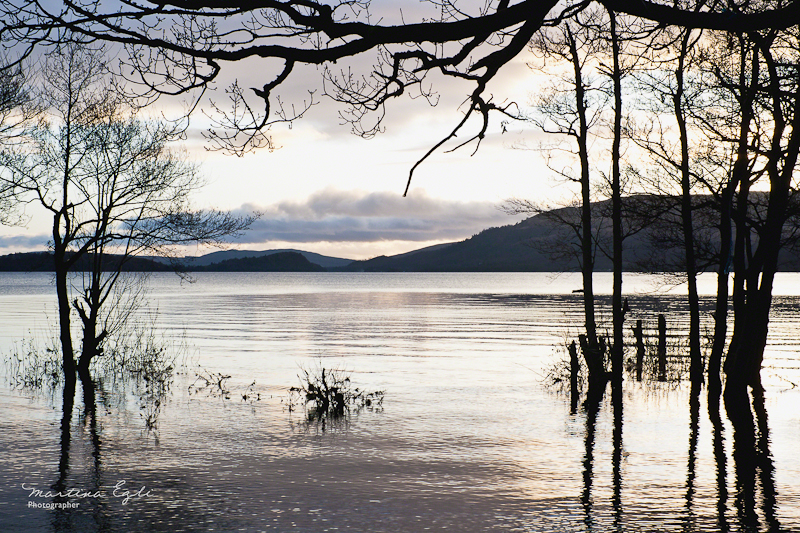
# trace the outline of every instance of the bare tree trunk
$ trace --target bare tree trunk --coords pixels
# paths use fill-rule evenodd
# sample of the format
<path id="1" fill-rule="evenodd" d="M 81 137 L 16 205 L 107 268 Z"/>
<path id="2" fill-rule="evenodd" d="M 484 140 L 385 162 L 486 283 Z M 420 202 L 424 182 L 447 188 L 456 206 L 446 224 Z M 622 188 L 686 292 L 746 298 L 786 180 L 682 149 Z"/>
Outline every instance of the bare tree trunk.
<path id="1" fill-rule="evenodd" d="M 721 202 L 719 229 L 721 242 L 720 251 L 720 261 L 717 273 L 717 287 L 714 318 L 715 322 L 712 349 L 709 357 L 707 371 L 709 386 L 714 385 L 714 390 L 718 390 L 722 380 L 720 375 L 722 356 L 726 343 L 727 331 L 729 276 L 732 250 L 731 205 L 733 190 L 736 185 L 729 183 L 723 191 Z"/>
<path id="2" fill-rule="evenodd" d="M 737 311 L 734 334 L 725 367 L 728 385 L 736 380 L 755 388 L 760 387 L 760 372 L 767 338 L 774 277 L 778 267 L 778 258 L 789 202 L 792 180 L 800 151 L 800 84 L 795 83 L 794 93 L 788 95 L 781 89 L 778 66 L 770 51 L 771 39 L 761 39 L 757 43 L 769 72 L 770 83 L 768 96 L 772 99 L 771 116 L 774 122 L 773 130 L 766 168 L 770 184 L 766 220 L 761 229 L 756 251 L 745 271 L 747 283 L 746 292 L 739 296 L 740 309 L 744 312 L 741 321 Z M 791 123 L 787 122 L 784 109 L 791 110 Z M 792 128 L 788 138 L 783 135 L 788 127 Z"/>
<path id="3" fill-rule="evenodd" d="M 92 314 L 83 321 L 83 342 L 81 355 L 78 361 L 77 368 L 78 373 L 82 381 L 91 380 L 89 371 L 89 367 L 92 360 L 99 352 L 99 347 L 105 335 L 102 333 L 97 335 L 97 316 L 96 312 L 92 312 Z"/>
<path id="4" fill-rule="evenodd" d="M 725 370 L 728 383 L 739 381 L 754 387 L 760 386 L 760 373 L 768 332 L 769 315 L 772 296 L 772 287 L 777 266 L 777 258 L 780 247 L 780 239 L 783 221 L 770 219 L 783 218 L 781 214 L 785 212 L 788 190 L 782 191 L 773 190 L 770 194 L 769 211 L 775 211 L 775 216 L 768 215 L 768 221 L 760 238 L 758 248 L 765 260 L 761 269 L 754 269 L 752 265 L 745 296 L 741 298 L 742 302 L 737 313 L 734 335 L 725 365 Z"/>
<path id="5" fill-rule="evenodd" d="M 609 12 L 613 62 L 613 69 L 612 76 L 614 99 L 614 114 L 612 152 L 612 240 L 613 285 L 612 304 L 613 338 L 611 359 L 612 363 L 612 384 L 616 389 L 621 387 L 623 374 L 624 338 L 623 328 L 625 313 L 622 297 L 622 243 L 623 239 L 621 185 L 621 171 L 620 167 L 622 124 L 622 105 L 621 70 L 619 62 L 620 48 L 617 32 L 616 17 L 613 12 Z"/>
<path id="6" fill-rule="evenodd" d="M 83 323 L 83 339 L 82 352 L 78 362 L 78 373 L 83 381 L 91 381 L 89 367 L 93 358 L 101 353 L 100 348 L 107 334 L 105 330 L 98 332 L 98 324 L 102 303 L 102 290 L 103 254 L 94 250 L 91 254 L 92 271 L 89 273 L 90 277 L 89 286 L 84 288 L 83 302 L 81 303 L 76 299 L 74 305 Z"/>
<path id="7" fill-rule="evenodd" d="M 731 269 L 737 269 L 741 272 L 744 268 L 745 236 L 746 229 L 744 222 L 749 191 L 749 141 L 751 125 L 754 115 L 753 104 L 759 79 L 760 63 L 754 58 L 750 66 L 749 84 L 747 75 L 746 54 L 742 51 L 738 85 L 741 89 L 740 111 L 741 115 L 737 145 L 736 160 L 729 180 L 722 192 L 721 198 L 719 227 L 720 237 L 720 260 L 717 276 L 717 291 L 715 307 L 715 325 L 713 345 L 708 364 L 709 391 L 721 391 L 721 376 L 722 356 L 726 345 L 727 335 L 729 276 Z M 743 288 L 734 279 L 734 310 L 742 308 Z M 731 220 L 734 216 L 733 202 L 735 197 L 736 190 L 741 184 L 742 192 L 737 198 L 738 204 L 735 216 L 737 221 L 736 245 L 734 241 Z M 743 280 L 743 274 L 738 280 Z"/>
<path id="8" fill-rule="evenodd" d="M 62 366 L 64 373 L 65 379 L 75 381 L 76 363 L 74 355 L 71 332 L 71 321 L 70 317 L 71 311 L 68 288 L 68 268 L 65 261 L 65 250 L 56 244 L 54 251 L 54 265 L 58 308 L 60 339 L 62 354 Z"/>
<path id="9" fill-rule="evenodd" d="M 731 353 L 737 352 L 742 332 L 747 321 L 746 312 L 746 279 L 748 275 L 747 266 L 747 253 L 750 248 L 749 244 L 750 238 L 749 234 L 750 230 L 747 224 L 747 211 L 749 202 L 750 180 L 746 179 L 741 182 L 736 198 L 735 223 L 736 228 L 733 257 L 734 274 L 733 279 L 733 295 L 732 300 L 734 316 L 733 332 L 724 366 L 724 370 L 727 376 L 732 366 L 732 359 L 729 359 Z"/>
<path id="10" fill-rule="evenodd" d="M 589 349 L 595 351 L 599 350 L 596 326 L 593 285 L 594 255 L 594 244 L 592 228 L 592 214 L 590 180 L 590 165 L 588 149 L 588 136 L 589 126 L 587 116 L 585 87 L 583 81 L 581 64 L 576 42 L 568 26 L 566 31 L 569 42 L 575 81 L 575 94 L 576 108 L 579 124 L 577 139 L 578 149 L 581 166 L 581 242 L 582 262 L 581 266 L 586 334 Z"/>
<path id="11" fill-rule="evenodd" d="M 673 95 L 674 111 L 680 134 L 680 141 L 681 157 L 680 162 L 681 184 L 681 216 L 686 266 L 690 323 L 689 339 L 690 351 L 690 379 L 693 384 L 703 383 L 703 364 L 700 343 L 700 322 L 699 299 L 697 288 L 697 270 L 694 239 L 692 204 L 692 191 L 689 156 L 689 144 L 686 120 L 683 110 L 684 80 L 684 71 L 690 33 L 686 31 L 682 39 L 676 74 L 676 90 Z"/>

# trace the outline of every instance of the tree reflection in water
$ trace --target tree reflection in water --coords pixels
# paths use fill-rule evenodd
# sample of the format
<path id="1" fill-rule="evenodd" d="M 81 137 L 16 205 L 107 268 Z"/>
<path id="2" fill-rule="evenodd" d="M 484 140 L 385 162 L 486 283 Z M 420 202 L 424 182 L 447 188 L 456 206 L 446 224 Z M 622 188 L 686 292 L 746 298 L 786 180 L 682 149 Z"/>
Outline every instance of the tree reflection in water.
<path id="1" fill-rule="evenodd" d="M 763 492 L 762 509 L 769 531 L 780 531 L 780 525 L 776 515 L 777 502 L 776 497 L 777 493 L 774 482 L 774 467 L 772 461 L 772 456 L 769 450 L 770 441 L 767 414 L 764 397 L 764 388 L 759 386 L 753 393 L 752 401 L 758 427 L 756 455 L 760 481 Z"/>
<path id="2" fill-rule="evenodd" d="M 583 463 L 583 488 L 581 499 L 584 512 L 584 517 L 583 521 L 587 531 L 596 531 L 593 515 L 593 508 L 592 489 L 594 478 L 594 453 L 597 419 L 601 408 L 604 391 L 598 388 L 591 392 L 584 404 L 586 415 L 585 449 Z M 614 528 L 618 531 L 623 531 L 622 481 L 622 468 L 623 406 L 622 387 L 612 385 L 612 403 L 614 424 L 613 428 L 612 477 L 613 488 L 612 505 L 614 516 Z"/>
<path id="3" fill-rule="evenodd" d="M 97 391 L 102 389 L 101 385 L 87 376 L 81 376 L 81 384 L 83 404 L 78 420 L 88 435 L 91 446 L 91 464 L 86 484 L 81 484 L 87 492 L 92 493 L 102 490 L 102 452 L 97 420 Z M 108 517 L 102 499 L 93 498 L 81 501 L 84 508 L 79 514 L 76 509 L 54 507 L 52 524 L 54 532 L 72 532 L 86 529 L 86 519 L 85 506 L 91 506 L 91 531 L 111 531 Z M 72 438 L 72 420 L 74 412 L 74 401 L 77 379 L 67 379 L 63 391 L 61 430 L 61 440 L 58 479 L 52 486 L 54 491 L 63 492 L 70 487 L 68 482 L 70 471 L 70 445 Z M 64 503 L 70 499 L 57 496 L 53 499 L 53 503 Z"/>
<path id="4" fill-rule="evenodd" d="M 697 459 L 697 452 L 699 429 L 700 396 L 701 388 L 700 383 L 692 382 L 690 394 L 690 424 L 688 456 L 686 490 L 686 514 L 685 519 L 686 527 L 689 531 L 693 531 L 696 525 L 695 514 L 693 506 L 694 504 L 696 471 Z"/>
<path id="5" fill-rule="evenodd" d="M 585 451 L 583 462 L 583 491 L 581 497 L 581 501 L 584 512 L 584 523 L 588 531 L 593 531 L 592 506 L 592 495 L 594 448 L 597 418 L 600 410 L 602 399 L 602 395 L 595 394 L 587 399 L 584 405 L 586 412 Z"/>
<path id="6" fill-rule="evenodd" d="M 716 526 L 721 533 L 727 533 L 730 529 L 726 516 L 728 495 L 727 486 L 727 457 L 724 444 L 724 428 L 720 412 L 721 383 L 710 380 L 708 394 L 708 412 L 712 427 L 713 454 L 715 459 L 716 471 L 717 506 Z"/>
<path id="7" fill-rule="evenodd" d="M 76 379 L 67 379 L 63 389 L 62 415 L 60 429 L 60 453 L 58 479 L 51 487 L 54 491 L 63 493 L 66 489 L 70 463 L 71 424 L 76 386 Z M 71 509 L 58 508 L 54 511 L 53 522 L 53 531 L 69 531 Z M 56 496 L 53 501 L 58 504 L 67 502 L 69 498 Z"/>
<path id="8" fill-rule="evenodd" d="M 64 493 L 77 487 L 83 494 L 109 493 L 108 479 L 104 484 L 102 431 L 98 421 L 98 406 L 108 408 L 116 397 L 121 403 L 130 389 L 145 409 L 147 403 L 162 404 L 169 389 L 168 383 L 162 382 L 159 387 L 152 387 L 150 378 L 144 379 L 144 386 L 140 377 L 121 373 L 116 376 L 110 393 L 103 388 L 103 378 L 93 379 L 87 375 L 77 379 L 66 379 L 63 387 L 62 412 L 60 427 L 60 451 L 57 480 L 49 487 L 56 493 Z M 75 508 L 55 506 L 51 511 L 51 527 L 53 532 L 109 532 L 119 530 L 113 525 L 114 511 L 109 507 L 108 498 L 87 497 L 79 497 L 80 506 Z M 76 498 L 55 495 L 51 501 L 55 504 L 75 502 Z M 78 381 L 80 383 L 82 403 L 76 413 L 75 401 Z M 154 432 L 157 422 L 148 418 L 146 430 Z M 85 443 L 89 445 L 88 455 L 81 454 L 80 447 Z M 148 411 L 157 413 L 156 408 Z M 77 442 L 78 450 L 74 449 Z"/>
<path id="9" fill-rule="evenodd" d="M 623 531 L 622 482 L 622 473 L 621 469 L 622 455 L 623 429 L 623 399 L 622 382 L 612 383 L 612 401 L 614 422 L 612 439 L 613 443 L 612 463 L 613 491 L 612 505 L 614 512 L 614 524 L 616 531 Z"/>
<path id="10" fill-rule="evenodd" d="M 743 386 L 735 387 L 727 386 L 724 395 L 726 412 L 733 426 L 733 454 L 736 476 L 736 494 L 735 503 L 738 520 L 742 529 L 746 531 L 757 531 L 762 529 L 756 507 L 758 497 L 757 488 L 761 486 L 761 510 L 766 530 L 772 532 L 780 531 L 780 524 L 776 516 L 776 494 L 774 482 L 774 469 L 769 448 L 769 433 L 767 415 L 764 400 L 764 389 L 760 386 L 752 387 L 752 411 L 747 388 Z"/>
<path id="11" fill-rule="evenodd" d="M 711 423 L 713 456 L 716 472 L 716 515 L 713 519 L 715 530 L 724 533 L 733 531 L 728 513 L 727 456 L 725 448 L 725 427 L 720 411 L 723 396 L 726 414 L 733 429 L 733 457 L 735 473 L 735 518 L 738 523 L 733 530 L 751 532 L 767 531 L 771 533 L 783 531 L 777 515 L 777 495 L 774 479 L 774 467 L 770 450 L 769 428 L 763 388 L 728 387 L 722 396 L 720 386 L 711 384 L 708 394 L 708 415 Z M 696 478 L 698 465 L 698 445 L 700 437 L 700 386 L 693 386 L 690 393 L 689 442 L 686 467 L 685 502 L 685 513 L 681 520 L 683 532 L 707 531 L 708 523 L 698 522 Z M 594 465 L 598 416 L 602 406 L 602 397 L 584 403 L 586 425 L 584 439 L 582 506 L 584 529 L 589 532 L 608 531 L 610 527 L 597 521 L 592 494 L 596 469 Z M 624 501 L 622 497 L 623 475 L 621 466 L 623 454 L 623 415 L 622 395 L 612 389 L 612 400 L 610 406 L 613 410 L 612 489 L 613 530 L 625 531 Z"/>

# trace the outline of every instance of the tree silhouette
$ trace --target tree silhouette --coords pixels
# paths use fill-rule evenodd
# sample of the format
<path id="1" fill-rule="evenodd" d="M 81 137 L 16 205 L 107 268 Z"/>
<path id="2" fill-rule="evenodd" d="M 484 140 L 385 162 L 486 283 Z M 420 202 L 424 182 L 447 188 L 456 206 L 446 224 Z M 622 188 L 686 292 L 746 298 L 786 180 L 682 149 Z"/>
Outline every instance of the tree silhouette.
<path id="1" fill-rule="evenodd" d="M 470 6 L 457 5 L 453 0 L 434 0 L 431 18 L 423 16 L 419 22 L 391 21 L 373 15 L 368 0 L 343 0 L 331 4 L 310 0 L 236 2 L 228 0 L 186 0 L 101 3 L 56 2 L 44 3 L 34 0 L 8 0 L 2 4 L 0 39 L 22 49 L 22 56 L 29 55 L 36 46 L 62 42 L 71 34 L 124 46 L 128 52 L 121 72 L 132 74 L 146 94 L 183 94 L 212 85 L 218 78 L 224 63 L 256 59 L 265 67 L 264 82 L 248 91 L 235 83 L 228 90 L 232 105 L 209 131 L 209 138 L 219 147 L 241 153 L 251 148 L 270 144 L 269 125 L 301 116 L 311 103 L 307 101 L 299 111 L 284 108 L 272 94 L 289 77 L 297 65 L 319 65 L 331 89 L 327 94 L 352 106 L 354 122 L 359 123 L 365 114 L 381 110 L 389 100 L 412 90 L 425 94 L 422 84 L 428 74 L 435 73 L 473 83 L 463 117 L 445 140 L 451 139 L 475 115 L 480 119 L 477 129 L 466 141 L 480 143 L 487 130 L 490 112 L 512 114 L 512 107 L 494 103 L 486 93 L 488 83 L 496 77 L 501 68 L 525 50 L 534 34 L 545 25 L 556 25 L 592 5 L 590 1 L 526 0 L 513 4 L 508 0 Z M 681 4 L 647 1 L 604 0 L 600 2 L 608 12 L 672 25 L 742 32 L 795 26 L 800 18 L 800 1 L 738 6 L 700 1 Z M 336 71 L 333 66 L 337 61 L 370 53 L 374 59 L 371 73 L 362 75 Z M 380 117 L 369 128 L 356 130 L 370 136 L 380 124 Z M 423 156 L 423 161 L 444 140 Z"/>
<path id="2" fill-rule="evenodd" d="M 167 146 L 182 133 L 176 126 L 138 119 L 137 110 L 126 106 L 113 88 L 103 83 L 105 73 L 102 49 L 77 43 L 69 43 L 54 50 L 45 61 L 42 84 L 37 96 L 45 113 L 43 122 L 30 129 L 24 141 L 0 153 L 0 183 L 14 198 L 38 205 L 52 215 L 52 242 L 64 375 L 74 378 L 76 370 L 87 376 L 92 358 L 101 353 L 103 341 L 125 320 L 127 312 L 114 303 L 125 284 L 121 270 L 127 260 L 138 254 L 146 253 L 170 256 L 175 245 L 194 243 L 216 243 L 243 230 L 251 221 L 222 212 L 192 210 L 188 195 L 201 184 L 196 170 Z M 71 314 L 73 310 L 79 315 L 84 333 L 80 361 L 75 361 L 71 329 Z M 70 271 L 80 259 L 89 257 L 90 269 L 77 279 L 70 278 Z M 117 255 L 109 269 L 111 254 Z"/>

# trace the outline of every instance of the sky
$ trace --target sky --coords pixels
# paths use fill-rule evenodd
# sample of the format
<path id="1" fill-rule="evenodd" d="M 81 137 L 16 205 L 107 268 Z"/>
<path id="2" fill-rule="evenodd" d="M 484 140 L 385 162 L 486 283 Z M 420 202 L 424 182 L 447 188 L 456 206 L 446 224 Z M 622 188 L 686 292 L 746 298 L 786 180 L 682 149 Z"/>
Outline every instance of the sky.
<path id="1" fill-rule="evenodd" d="M 185 147 L 189 159 L 197 163 L 206 184 L 194 196 L 194 206 L 262 214 L 248 232 L 230 244 L 234 248 L 260 250 L 276 248 L 294 248 L 339 257 L 358 259 L 401 253 L 435 244 L 463 240 L 487 228 L 515 223 L 525 217 L 507 215 L 498 208 L 507 198 L 516 197 L 556 204 L 570 194 L 547 167 L 543 153 L 531 147 L 550 140 L 529 122 L 510 122 L 503 134 L 499 118 L 495 118 L 477 153 L 473 144 L 448 154 L 441 149 L 417 169 L 407 197 L 402 196 L 411 166 L 462 120 L 461 105 L 473 85 L 436 77 L 429 80 L 438 102 L 433 106 L 423 98 L 403 96 L 389 103 L 383 123 L 385 131 L 369 141 L 354 135 L 339 115 L 346 107 L 320 96 L 321 76 L 317 69 L 299 67 L 277 92 L 286 103 L 300 106 L 310 90 L 318 90 L 314 99 L 320 101 L 305 116 L 290 125 L 277 124 L 270 131 L 277 150 L 262 149 L 240 157 L 210 150 L 210 145 L 200 134 L 210 123 L 202 112 L 194 113 Z M 488 90 L 496 102 L 515 101 L 524 113 L 543 80 L 525 65 L 533 58 L 524 54 L 505 66 Z M 50 220 L 30 206 L 26 227 L 0 227 L 0 253 L 40 250 L 47 246 Z M 224 77 L 210 97 L 223 103 L 225 82 L 237 79 L 243 87 L 262 85 L 260 65 L 250 63 L 223 64 Z M 471 123 L 449 147 L 464 141 L 469 133 L 477 132 L 477 123 Z M 163 98 L 159 103 L 168 114 L 183 102 Z M 186 254 L 203 254 L 213 249 L 186 249 Z"/>

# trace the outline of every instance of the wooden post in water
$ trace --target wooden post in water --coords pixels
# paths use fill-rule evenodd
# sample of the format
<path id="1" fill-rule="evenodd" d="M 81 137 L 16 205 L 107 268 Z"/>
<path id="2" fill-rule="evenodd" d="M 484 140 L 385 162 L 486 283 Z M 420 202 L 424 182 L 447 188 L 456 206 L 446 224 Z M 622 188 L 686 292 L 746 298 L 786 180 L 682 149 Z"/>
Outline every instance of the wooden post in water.
<path id="1" fill-rule="evenodd" d="M 657 354 L 658 360 L 658 377 L 659 381 L 666 381 L 666 320 L 664 314 L 658 314 L 658 350 Z"/>
<path id="2" fill-rule="evenodd" d="M 570 357 L 570 380 L 571 402 L 572 412 L 577 411 L 577 407 L 579 395 L 578 375 L 580 368 L 579 363 L 577 346 L 575 341 L 573 340 L 569 346 L 568 349 Z"/>
<path id="3" fill-rule="evenodd" d="M 636 347 L 637 351 L 636 360 L 636 377 L 637 381 L 642 381 L 643 362 L 645 350 L 643 335 L 642 319 L 638 319 L 635 327 L 632 328 L 636 341 Z"/>

